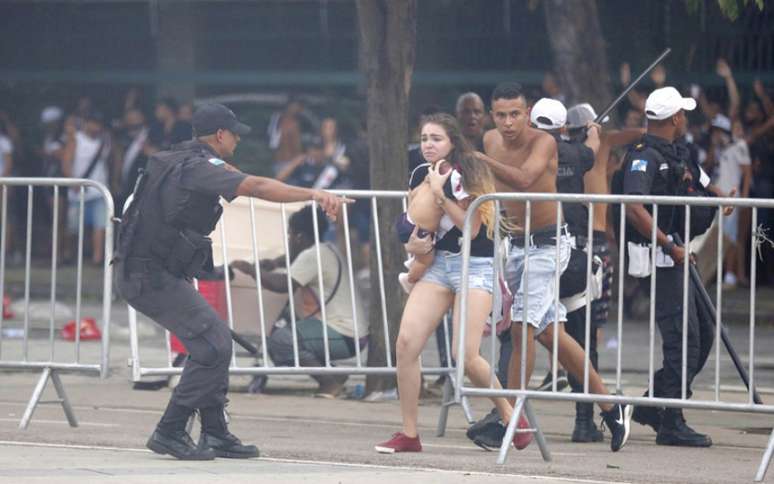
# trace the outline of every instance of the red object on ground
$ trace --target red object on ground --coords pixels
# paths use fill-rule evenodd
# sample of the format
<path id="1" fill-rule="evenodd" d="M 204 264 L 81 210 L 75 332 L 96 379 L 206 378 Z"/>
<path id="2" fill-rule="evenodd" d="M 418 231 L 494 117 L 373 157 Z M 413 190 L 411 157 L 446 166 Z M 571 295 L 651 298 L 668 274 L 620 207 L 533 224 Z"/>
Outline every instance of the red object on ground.
<path id="1" fill-rule="evenodd" d="M 225 286 L 224 280 L 198 280 L 198 291 L 207 302 L 211 305 L 222 320 L 227 320 L 227 308 Z M 173 334 L 170 337 L 170 347 L 173 352 L 186 355 L 187 351 L 181 341 Z"/>
<path id="2" fill-rule="evenodd" d="M 225 283 L 223 280 L 198 280 L 198 291 L 202 296 L 214 309 L 220 319 L 226 322 L 227 318 L 227 309 Z"/>
<path id="3" fill-rule="evenodd" d="M 5 295 L 3 295 L 2 304 L 2 314 L 4 319 L 9 319 L 14 318 L 14 314 L 10 309 L 11 301 L 9 297 Z"/>
<path id="4" fill-rule="evenodd" d="M 102 335 L 100 330 L 94 318 L 82 318 L 80 324 L 80 340 L 84 341 L 91 340 L 100 340 Z M 74 320 L 70 320 L 62 329 L 60 334 L 63 339 L 67 341 L 75 341 L 76 337 L 76 324 Z"/>

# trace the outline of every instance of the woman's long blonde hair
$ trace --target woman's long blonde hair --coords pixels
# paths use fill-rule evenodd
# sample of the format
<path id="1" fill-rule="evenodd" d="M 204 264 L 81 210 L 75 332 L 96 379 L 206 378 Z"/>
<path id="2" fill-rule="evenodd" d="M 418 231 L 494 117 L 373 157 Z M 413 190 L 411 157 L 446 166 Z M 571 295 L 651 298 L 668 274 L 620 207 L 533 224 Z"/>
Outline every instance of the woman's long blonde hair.
<path id="1" fill-rule="evenodd" d="M 463 187 L 467 193 L 474 197 L 496 192 L 493 174 L 487 165 L 475 156 L 472 146 L 462 134 L 456 119 L 451 115 L 444 113 L 437 113 L 425 116 L 421 119 L 420 130 L 427 124 L 434 124 L 439 126 L 445 131 L 451 142 L 453 148 L 445 160 L 461 174 Z M 488 201 L 481 204 L 478 209 L 481 220 L 487 227 L 487 237 L 491 239 L 494 237 L 495 223 L 495 201 Z"/>

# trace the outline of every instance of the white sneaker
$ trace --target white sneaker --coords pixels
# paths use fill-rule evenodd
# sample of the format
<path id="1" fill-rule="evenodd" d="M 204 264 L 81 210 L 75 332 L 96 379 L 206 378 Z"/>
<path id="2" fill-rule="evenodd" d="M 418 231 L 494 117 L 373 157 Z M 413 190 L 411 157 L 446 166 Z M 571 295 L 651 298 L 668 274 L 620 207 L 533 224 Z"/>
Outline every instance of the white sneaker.
<path id="1" fill-rule="evenodd" d="M 404 272 L 399 274 L 398 277 L 399 282 L 404 291 L 408 294 L 410 293 L 413 288 L 415 284 L 410 282 L 408 278 L 409 277 L 408 273 Z"/>

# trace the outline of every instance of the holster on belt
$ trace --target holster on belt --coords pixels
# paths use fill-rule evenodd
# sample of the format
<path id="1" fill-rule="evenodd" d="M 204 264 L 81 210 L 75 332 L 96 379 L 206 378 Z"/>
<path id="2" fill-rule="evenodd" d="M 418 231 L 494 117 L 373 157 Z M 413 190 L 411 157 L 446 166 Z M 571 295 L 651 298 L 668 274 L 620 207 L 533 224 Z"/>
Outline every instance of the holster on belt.
<path id="1" fill-rule="evenodd" d="M 209 237 L 202 235 L 195 231 L 188 229 L 183 229 L 180 232 L 164 264 L 166 268 L 172 275 L 189 279 L 197 276 L 203 269 L 212 271 L 213 266 L 211 254 L 212 252 L 212 241 Z"/>

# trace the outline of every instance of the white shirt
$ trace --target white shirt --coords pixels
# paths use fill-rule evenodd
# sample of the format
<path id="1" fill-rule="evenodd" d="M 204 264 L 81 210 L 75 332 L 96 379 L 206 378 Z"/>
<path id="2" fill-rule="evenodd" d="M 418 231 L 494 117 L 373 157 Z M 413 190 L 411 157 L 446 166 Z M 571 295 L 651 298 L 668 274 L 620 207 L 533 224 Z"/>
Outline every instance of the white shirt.
<path id="1" fill-rule="evenodd" d="M 92 138 L 79 130 L 76 134 L 76 146 L 73 161 L 73 165 L 72 178 L 83 178 L 98 150 L 102 149 L 100 159 L 88 177 L 88 179 L 99 182 L 105 185 L 108 185 L 107 155 L 110 151 L 109 141 L 99 138 Z M 84 197 L 85 200 L 92 200 L 100 197 L 100 192 L 91 187 L 86 187 Z M 78 201 L 80 190 L 71 188 L 68 192 L 68 196 L 71 201 Z"/>
<path id="2" fill-rule="evenodd" d="M 351 337 L 355 337 L 353 310 L 351 299 L 352 288 L 349 281 L 348 272 L 345 259 L 338 252 L 331 243 L 322 243 L 320 247 L 321 264 L 325 296 L 331 300 L 325 304 L 327 324 L 343 335 Z M 306 286 L 312 290 L 320 302 L 318 279 L 317 250 L 313 245 L 301 252 L 292 263 L 290 269 L 291 277 L 300 284 Z M 362 307 L 358 304 L 360 299 L 356 297 L 355 314 L 357 314 L 358 336 L 362 337 L 368 335 L 368 322 Z M 338 287 L 332 296 L 331 292 L 335 287 L 337 277 L 340 277 Z"/>
<path id="3" fill-rule="evenodd" d="M 718 161 L 718 165 L 716 169 L 716 184 L 724 193 L 728 194 L 731 190 L 735 188 L 739 191 L 742 178 L 742 166 L 747 166 L 751 165 L 751 160 L 747 143 L 743 140 L 738 140 L 732 142 L 719 152 Z"/>
<path id="4" fill-rule="evenodd" d="M 0 176 L 5 176 L 6 162 L 7 157 L 13 153 L 13 145 L 10 139 L 6 136 L 0 134 Z"/>

